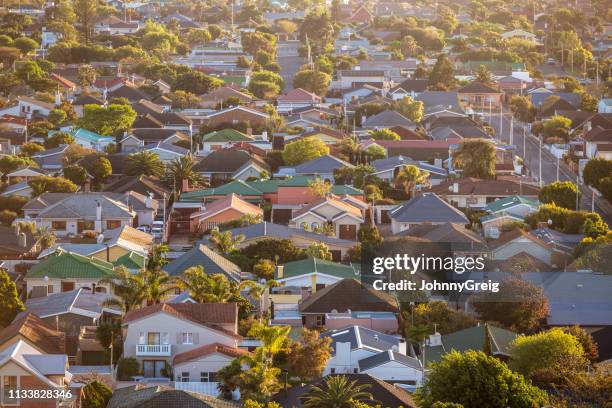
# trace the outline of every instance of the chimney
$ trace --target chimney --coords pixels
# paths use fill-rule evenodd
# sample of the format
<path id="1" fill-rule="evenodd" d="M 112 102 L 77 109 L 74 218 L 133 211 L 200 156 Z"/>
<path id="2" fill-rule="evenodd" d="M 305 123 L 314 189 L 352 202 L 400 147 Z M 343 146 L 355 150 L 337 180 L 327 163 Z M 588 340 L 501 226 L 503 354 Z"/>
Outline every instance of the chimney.
<path id="1" fill-rule="evenodd" d="M 592 130 L 592 125 L 591 121 L 587 121 L 586 126 L 586 131 L 588 132 Z"/>
<path id="2" fill-rule="evenodd" d="M 335 361 L 338 366 L 345 368 L 349 368 L 351 365 L 351 342 L 336 342 L 336 355 Z"/>
<path id="3" fill-rule="evenodd" d="M 399 340 L 398 349 L 398 353 L 405 355 L 407 355 L 407 344 L 405 340 L 403 338 Z"/>
<path id="4" fill-rule="evenodd" d="M 441 338 L 441 334 L 437 332 L 429 336 L 429 338 L 428 345 L 433 347 L 437 346 L 441 346 L 442 344 Z"/>
<path id="5" fill-rule="evenodd" d="M 145 196 L 145 202 L 144 200 L 145 206 L 146 208 L 151 209 L 153 206 L 153 198 L 151 193 L 148 194 L 150 195 Z"/>
<path id="6" fill-rule="evenodd" d="M 184 192 L 189 191 L 189 184 L 188 179 L 182 179 L 182 191 Z"/>
<path id="7" fill-rule="evenodd" d="M 19 233 L 18 236 L 18 246 L 22 248 L 26 248 L 27 244 L 27 238 L 25 233 Z"/>
<path id="8" fill-rule="evenodd" d="M 246 129 L 246 133 L 248 136 L 252 136 L 253 132 L 253 129 L 249 127 L 249 128 Z"/>
<path id="9" fill-rule="evenodd" d="M 96 216 L 94 228 L 95 228 L 95 232 L 99 233 L 102 232 L 102 209 L 101 204 L 100 202 L 96 200 Z"/>
<path id="10" fill-rule="evenodd" d="M 459 191 L 459 186 L 457 182 L 454 182 L 452 188 L 452 192 L 454 193 L 458 193 Z"/>
<path id="11" fill-rule="evenodd" d="M 278 265 L 277 268 L 277 279 L 282 279 L 284 275 L 284 265 Z"/>

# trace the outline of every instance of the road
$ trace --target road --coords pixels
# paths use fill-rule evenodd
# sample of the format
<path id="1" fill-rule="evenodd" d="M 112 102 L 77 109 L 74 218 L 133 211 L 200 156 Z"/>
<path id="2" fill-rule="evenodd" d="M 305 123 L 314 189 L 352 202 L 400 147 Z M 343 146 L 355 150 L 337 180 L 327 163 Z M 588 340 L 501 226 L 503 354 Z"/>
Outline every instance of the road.
<path id="1" fill-rule="evenodd" d="M 297 41 L 285 41 L 277 43 L 277 62 L 281 68 L 280 74 L 285 83 L 284 90 L 285 92 L 289 90 L 293 89 L 293 79 L 295 75 L 299 70 L 299 69 L 305 62 L 305 58 L 299 56 L 298 51 L 300 43 Z"/>
<path id="2" fill-rule="evenodd" d="M 525 141 L 523 135 L 524 134 L 522 126 L 515 120 L 514 125 L 513 145 L 516 147 L 516 153 L 523 158 L 531 176 L 538 181 L 539 171 L 540 151 L 539 140 L 527 130 Z M 542 181 L 544 185 L 549 184 L 557 180 L 557 170 L 558 172 L 558 180 L 563 181 L 569 181 L 576 183 L 576 176 L 562 160 L 558 161 L 548 150 L 542 148 Z M 490 116 L 485 112 L 485 118 L 495 130 L 498 139 L 505 143 L 510 143 L 510 119 L 511 115 L 504 113 L 500 133 L 500 116 L 499 112 Z M 591 211 L 593 194 L 589 187 L 583 184 L 580 187 L 582 194 L 582 198 L 579 209 Z M 600 198 L 595 197 L 595 203 L 594 208 L 610 226 L 612 223 L 612 217 L 608 214 L 606 214 L 599 202 Z M 526 153 L 522 150 L 525 146 Z"/>

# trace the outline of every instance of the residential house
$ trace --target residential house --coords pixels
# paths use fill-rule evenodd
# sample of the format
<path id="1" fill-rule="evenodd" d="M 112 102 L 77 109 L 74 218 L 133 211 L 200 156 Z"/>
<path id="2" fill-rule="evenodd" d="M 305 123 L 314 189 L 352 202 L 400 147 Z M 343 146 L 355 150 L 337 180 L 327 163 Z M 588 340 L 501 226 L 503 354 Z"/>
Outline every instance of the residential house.
<path id="1" fill-rule="evenodd" d="M 428 180 L 431 185 L 437 185 L 448 178 L 448 171 L 442 167 L 442 161 L 438 160 L 438 165 L 432 165 L 425 162 L 415 161 L 407 157 L 401 155 L 375 160 L 370 163 L 376 170 L 373 174 L 380 178 L 389 182 L 389 183 L 393 183 L 400 170 L 409 165 L 417 166 L 421 170 L 429 173 L 429 178 Z"/>
<path id="2" fill-rule="evenodd" d="M 529 91 L 528 95 L 533 105 L 538 108 L 543 104 L 545 100 L 552 96 L 557 96 L 562 99 L 568 102 L 576 109 L 580 108 L 581 102 L 581 96 L 579 93 L 569 92 L 554 92 L 544 88 L 538 88 L 531 91 Z"/>
<path id="3" fill-rule="evenodd" d="M 514 214 L 503 211 L 489 214 L 480 217 L 480 221 L 485 238 L 499 239 L 502 230 L 507 226 L 522 222 L 523 218 L 515 214 Z"/>
<path id="4" fill-rule="evenodd" d="M 396 60 L 380 58 L 377 57 L 385 54 L 374 52 L 371 59 L 359 61 L 358 66 L 360 70 L 383 70 L 387 78 L 395 83 L 401 83 L 407 80 L 405 79 L 412 76 L 417 68 L 418 60 L 414 58 L 409 58 L 401 60 Z M 391 32 L 386 37 L 388 38 L 398 36 L 400 32 Z"/>
<path id="5" fill-rule="evenodd" d="M 374 19 L 373 15 L 364 4 L 360 4 L 344 21 L 346 23 L 353 24 L 365 24 L 370 22 Z"/>
<path id="6" fill-rule="evenodd" d="M 192 267 L 201 266 L 206 274 L 223 274 L 231 280 L 238 283 L 241 279 L 241 268 L 232 262 L 203 244 L 195 244 L 191 249 L 169 263 L 163 266 L 164 271 L 173 276 L 180 276 L 186 270 Z"/>
<path id="7" fill-rule="evenodd" d="M 489 180 L 483 180 L 470 177 L 454 180 L 444 182 L 435 187 L 432 187 L 429 191 L 438 195 L 452 204 L 460 208 L 483 208 L 488 204 L 502 198 L 517 195 L 524 196 L 530 198 L 536 198 L 539 193 L 539 188 L 531 184 L 523 183 L 521 179 L 511 178 L 501 178 Z"/>
<path id="8" fill-rule="evenodd" d="M 189 149 L 175 145 L 166 143 L 160 141 L 154 143 L 148 144 L 143 147 L 143 150 L 156 154 L 163 163 L 166 164 L 185 156 L 190 153 Z"/>
<path id="9" fill-rule="evenodd" d="M 76 144 L 80 145 L 86 148 L 93 149 L 102 153 L 108 145 L 115 143 L 115 138 L 111 136 L 103 136 L 96 133 L 83 128 L 75 128 L 67 131 L 74 139 Z M 49 136 L 52 136 L 57 132 L 53 131 L 49 131 Z"/>
<path id="10" fill-rule="evenodd" d="M 32 197 L 33 190 L 30 186 L 27 181 L 23 181 L 13 184 L 9 184 L 0 194 L 0 196 L 7 197 L 15 195 L 16 196 L 20 196 L 28 198 Z"/>
<path id="11" fill-rule="evenodd" d="M 77 118 L 81 118 L 83 115 L 83 110 L 85 105 L 97 105 L 102 106 L 105 104 L 105 100 L 89 94 L 83 94 L 72 101 L 72 106 L 75 111 Z"/>
<path id="12" fill-rule="evenodd" d="M 82 288 L 90 288 L 92 292 L 105 293 L 111 293 L 110 284 L 99 282 L 114 275 L 114 265 L 96 258 L 90 258 L 60 249 L 46 259 L 29 269 L 25 278 L 28 297 L 35 298 L 49 295 L 60 292 L 67 292 Z"/>
<path id="13" fill-rule="evenodd" d="M 484 130 L 480 124 L 470 117 L 465 116 L 438 114 L 434 114 L 427 117 L 423 122 L 427 133 L 430 138 L 434 140 L 461 139 L 491 139 L 491 136 Z"/>
<path id="14" fill-rule="evenodd" d="M 296 109 L 315 106 L 321 103 L 322 98 L 313 93 L 301 88 L 295 88 L 277 98 L 277 109 L 279 113 L 290 112 Z"/>
<path id="15" fill-rule="evenodd" d="M 497 109 L 501 106 L 503 94 L 495 84 L 495 86 L 481 82 L 474 81 L 462 87 L 458 91 L 459 100 L 467 107 L 480 110 L 491 107 L 493 109 Z"/>
<path id="16" fill-rule="evenodd" d="M 107 99 L 120 98 L 124 98 L 128 100 L 132 105 L 142 100 L 149 100 L 150 98 L 145 92 L 140 90 L 136 85 L 130 82 L 122 82 L 117 85 L 109 89 L 107 93 Z"/>
<path id="17" fill-rule="evenodd" d="M 225 197 L 207 204 L 203 210 L 195 212 L 190 215 L 190 232 L 202 232 L 213 228 L 225 223 L 238 220 L 244 216 L 256 217 L 263 218 L 263 209 L 242 199 L 235 194 L 231 194 Z"/>
<path id="18" fill-rule="evenodd" d="M 33 232 L 26 230 L 21 230 L 18 224 L 9 227 L 5 226 L 0 226 L 0 260 L 7 260 L 33 259 L 40 249 L 39 241 L 38 240 Z"/>
<path id="19" fill-rule="evenodd" d="M 413 237 L 443 245 L 448 244 L 450 249 L 456 255 L 462 253 L 466 254 L 468 253 L 476 255 L 487 254 L 486 243 L 482 236 L 470 229 L 466 229 L 465 224 L 448 222 L 441 224 L 423 224 L 415 225 L 398 235 L 401 237 Z"/>
<path id="20" fill-rule="evenodd" d="M 142 176 L 124 176 L 107 185 L 103 189 L 103 191 L 116 194 L 123 194 L 132 191 L 143 196 L 152 196 L 153 199 L 157 201 L 157 208 L 161 209 L 170 196 L 171 190 L 166 185 L 156 178 L 140 175 Z"/>
<path id="21" fill-rule="evenodd" d="M 162 385 L 150 385 L 139 383 L 139 384 L 118 388 L 114 392 L 108 403 L 107 408 L 133 408 L 137 407 L 162 408 L 170 406 L 200 408 L 238 408 L 240 404 L 200 393 L 191 392 L 181 389 L 172 388 Z"/>
<path id="22" fill-rule="evenodd" d="M 491 252 L 491 259 L 494 261 L 505 261 L 519 255 L 527 254 L 544 264 L 550 266 L 551 269 L 556 269 L 563 268 L 565 263 L 567 263 L 565 251 L 558 249 L 552 244 L 547 242 L 532 234 L 526 232 L 519 228 L 515 228 L 509 231 L 502 231 L 497 238 L 488 241 L 488 245 Z"/>
<path id="23" fill-rule="evenodd" d="M 399 310 L 395 299 L 387 293 L 376 290 L 354 279 L 347 278 L 319 290 L 300 302 L 298 306 L 299 312 L 302 316 L 303 326 L 309 328 L 326 327 L 328 323 L 326 319 L 331 318 L 330 322 L 337 329 L 340 324 L 344 327 L 366 322 L 371 329 L 392 333 L 396 332 L 398 328 L 397 321 L 390 318 L 376 319 L 377 315 L 382 311 L 385 318 L 390 314 L 397 314 Z M 360 323 L 355 323 L 353 319 L 357 319 Z M 352 314 L 359 311 L 359 315 Z"/>
<path id="24" fill-rule="evenodd" d="M 197 163 L 194 167 L 194 171 L 197 171 L 205 177 L 209 178 L 212 185 L 218 185 L 230 179 L 237 180 L 246 180 L 252 177 L 259 178 L 264 171 L 270 174 L 270 166 L 259 157 L 251 154 L 245 150 L 225 149 L 220 149 L 212 152 Z"/>
<path id="25" fill-rule="evenodd" d="M 389 217 L 391 220 L 391 229 L 394 235 L 407 230 L 414 226 L 422 224 L 442 224 L 449 223 L 468 224 L 469 222 L 466 215 L 445 201 L 437 195 L 432 193 L 425 193 L 412 198 L 389 212 Z"/>
<path id="26" fill-rule="evenodd" d="M 459 96 L 457 91 L 425 91 L 417 95 L 416 99 L 423 102 L 425 110 L 425 117 L 429 116 L 429 115 L 446 111 L 450 114 L 465 114 L 465 113 L 459 101 Z"/>
<path id="27" fill-rule="evenodd" d="M 10 392 L 19 390 L 28 391 L 44 391 L 49 390 L 66 391 L 73 377 L 68 370 L 68 360 L 66 354 L 46 354 L 42 353 L 34 347 L 22 340 L 18 340 L 0 352 L 0 375 L 2 382 L 1 406 L 15 406 L 43 408 L 55 408 L 62 403 L 68 405 L 72 403 L 71 398 L 62 397 L 58 398 L 41 398 L 23 399 L 11 398 Z"/>
<path id="28" fill-rule="evenodd" d="M 297 175 L 302 176 L 320 177 L 323 180 L 334 184 L 336 171 L 343 169 L 354 168 L 354 165 L 351 164 L 328 154 L 292 167 L 281 167 L 275 176 L 288 176 L 292 177 Z"/>
<path id="29" fill-rule="evenodd" d="M 60 145 L 60 146 L 42 151 L 41 152 L 37 152 L 32 155 L 32 159 L 38 164 L 39 168 L 44 169 L 42 170 L 57 171 L 63 169 L 63 160 L 65 155 L 69 149 L 70 145 Z"/>
<path id="30" fill-rule="evenodd" d="M 494 201 L 487 204 L 484 208 L 484 210 L 491 214 L 506 213 L 522 218 L 531 213 L 536 211 L 539 205 L 539 201 L 533 198 L 519 195 L 511 195 Z"/>
<path id="31" fill-rule="evenodd" d="M 461 139 L 447 139 L 445 140 L 369 140 L 362 142 L 362 148 L 366 149 L 374 145 L 382 147 L 386 152 L 387 157 L 399 156 L 408 157 L 416 161 L 433 162 L 446 160 L 451 158 L 452 154 L 452 149 L 457 147 Z"/>
<path id="32" fill-rule="evenodd" d="M 582 137 L 584 144 L 584 149 L 585 158 L 592 159 L 597 158 L 601 158 L 609 160 L 612 160 L 612 128 L 606 129 L 598 126 L 584 133 Z"/>
<path id="33" fill-rule="evenodd" d="M 577 109 L 570 103 L 566 100 L 555 95 L 552 95 L 547 98 L 538 106 L 537 111 L 537 116 L 542 119 L 551 117 L 557 115 L 561 111 L 572 111 Z"/>
<path id="34" fill-rule="evenodd" d="M 209 127 L 216 128 L 235 125 L 239 123 L 246 123 L 250 126 L 261 126 L 266 124 L 270 117 L 267 113 L 256 109 L 243 106 L 235 106 L 209 114 L 205 119 L 203 124 Z"/>
<path id="35" fill-rule="evenodd" d="M 160 128 L 138 128 L 132 129 L 130 133 L 124 136 L 119 142 L 121 152 L 127 153 L 139 151 L 146 145 L 161 142 L 161 143 L 174 145 L 191 143 L 191 139 L 189 135 L 180 130 L 158 127 Z"/>
<path id="36" fill-rule="evenodd" d="M 295 140 L 299 138 L 313 137 L 318 139 L 322 141 L 328 145 L 333 145 L 337 144 L 347 136 L 343 132 L 333 129 L 322 127 L 320 127 L 304 133 L 297 138 L 291 139 L 291 141 Z M 280 146 L 281 149 L 284 146 Z"/>
<path id="37" fill-rule="evenodd" d="M 414 99 L 419 95 L 427 90 L 428 80 L 426 79 L 406 79 L 406 80 L 395 86 L 390 89 L 389 93 L 394 100 L 399 100 L 405 97 L 410 97 Z"/>
<path id="38" fill-rule="evenodd" d="M 416 408 L 418 405 L 414 400 L 411 393 L 401 387 L 393 385 L 385 381 L 378 379 L 371 375 L 365 374 L 346 373 L 341 375 L 345 376 L 349 382 L 365 387 L 368 393 L 372 394 L 373 399 L 363 398 L 359 398 L 360 402 L 370 405 L 380 405 L 386 407 L 393 407 Z M 278 392 L 272 399 L 284 407 L 303 407 L 308 394 L 313 387 L 318 387 L 322 389 L 326 389 L 326 383 L 328 376 L 321 379 L 317 380 L 305 385 L 297 385 L 290 388 L 285 392 L 283 391 Z"/>
<path id="39" fill-rule="evenodd" d="M 35 167 L 28 166 L 13 171 L 9 173 L 3 174 L 6 178 L 7 183 L 11 184 L 11 182 L 17 181 L 13 178 L 15 178 L 19 181 L 23 181 L 27 182 L 36 177 L 48 175 L 46 172 Z"/>
<path id="40" fill-rule="evenodd" d="M 306 229 L 316 230 L 325 226 L 329 226 L 335 236 L 341 239 L 352 240 L 357 240 L 357 234 L 360 227 L 365 221 L 365 216 L 364 214 L 368 207 L 363 201 L 352 199 L 348 196 L 344 197 L 328 196 L 312 202 L 293 212 L 292 217 L 289 223 L 291 227 L 299 227 Z"/>
<path id="41" fill-rule="evenodd" d="M 201 137 L 202 152 L 205 154 L 218 150 L 230 147 L 232 144 L 240 142 L 251 142 L 255 139 L 251 136 L 231 128 L 225 128 L 225 129 L 209 132 Z"/>
<path id="42" fill-rule="evenodd" d="M 530 32 L 520 29 L 516 29 L 508 31 L 507 31 L 500 34 L 501 39 L 506 39 L 517 38 L 533 42 L 536 42 L 536 35 Z"/>
<path id="43" fill-rule="evenodd" d="M 114 36 L 117 35 L 126 35 L 135 33 L 141 28 L 141 24 L 137 21 L 121 21 L 119 22 L 113 22 L 108 24 L 100 25 L 96 25 L 94 31 L 98 34 L 106 34 Z"/>
<path id="44" fill-rule="evenodd" d="M 308 289 L 310 293 L 315 293 L 316 291 L 333 284 L 345 278 L 349 278 L 360 279 L 359 272 L 359 265 L 346 265 L 313 257 L 309 257 L 304 259 L 288 262 L 282 265 L 277 265 L 274 279 L 282 285 L 286 287 L 295 287 Z"/>
<path id="45" fill-rule="evenodd" d="M 44 102 L 30 97 L 24 96 L 18 96 L 18 111 L 17 115 L 24 117 L 28 119 L 42 118 L 46 118 L 49 114 L 55 107 L 55 103 Z"/>
<path id="46" fill-rule="evenodd" d="M 387 83 L 384 70 L 340 70 L 338 73 L 340 89 L 347 89 L 354 88 L 357 86 L 365 84 L 378 84 L 384 87 Z"/>
<path id="47" fill-rule="evenodd" d="M 416 124 L 411 120 L 407 118 L 398 112 L 390 110 L 386 110 L 369 117 L 362 118 L 361 124 L 362 128 L 371 130 L 386 129 L 396 126 L 401 126 L 413 130 L 416 128 Z"/>
<path id="48" fill-rule="evenodd" d="M 253 97 L 245 93 L 244 93 L 232 86 L 223 86 L 205 94 L 199 96 L 201 107 L 206 108 L 215 109 L 218 105 L 222 108 L 224 102 L 231 98 L 235 98 L 239 100 L 241 104 L 246 105 L 250 104 L 253 100 Z"/>
<path id="49" fill-rule="evenodd" d="M 66 334 L 56 329 L 54 325 L 46 322 L 35 314 L 29 312 L 25 312 L 16 317 L 9 325 L 0 330 L 0 350 L 4 350 L 9 346 L 20 340 L 31 346 L 43 354 L 65 354 L 66 338 Z"/>
<path id="50" fill-rule="evenodd" d="M 140 364 L 145 378 L 169 377 L 166 367 L 172 363 L 174 359 L 186 353 L 207 345 L 218 344 L 232 349 L 237 353 L 238 342 L 242 338 L 237 334 L 238 322 L 238 309 L 236 303 L 160 303 L 129 312 L 123 318 L 124 336 L 124 357 L 135 357 Z M 217 365 L 218 361 L 205 359 L 193 364 L 194 373 L 216 373 L 221 367 Z"/>

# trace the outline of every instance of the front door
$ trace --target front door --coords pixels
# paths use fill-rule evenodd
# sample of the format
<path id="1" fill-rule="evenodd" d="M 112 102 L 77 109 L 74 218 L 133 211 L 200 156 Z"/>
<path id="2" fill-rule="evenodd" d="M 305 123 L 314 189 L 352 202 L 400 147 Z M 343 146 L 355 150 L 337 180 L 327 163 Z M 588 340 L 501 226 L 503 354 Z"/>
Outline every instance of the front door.
<path id="1" fill-rule="evenodd" d="M 339 228 L 339 238 L 341 239 L 352 240 L 356 240 L 357 236 L 356 229 L 356 225 L 340 225 Z"/>
<path id="2" fill-rule="evenodd" d="M 165 366 L 165 360 L 143 360 L 143 373 L 144 377 L 149 378 L 156 378 L 163 377 L 162 372 Z"/>
<path id="3" fill-rule="evenodd" d="M 75 289 L 75 283 L 73 282 L 62 281 L 61 284 L 61 291 L 64 292 L 71 291 Z"/>

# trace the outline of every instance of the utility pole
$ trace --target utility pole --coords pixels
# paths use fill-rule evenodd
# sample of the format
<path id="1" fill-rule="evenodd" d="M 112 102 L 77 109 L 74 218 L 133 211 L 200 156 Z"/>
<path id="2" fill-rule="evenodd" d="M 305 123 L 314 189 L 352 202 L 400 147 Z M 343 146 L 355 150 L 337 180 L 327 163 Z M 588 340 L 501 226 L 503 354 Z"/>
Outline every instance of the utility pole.
<path id="1" fill-rule="evenodd" d="M 500 132 L 499 138 L 502 142 L 503 140 L 503 106 L 500 102 L 500 125 L 499 134 Z"/>
<path id="2" fill-rule="evenodd" d="M 579 211 L 580 209 L 579 195 L 580 195 L 579 176 L 578 172 L 576 175 L 576 191 L 577 189 L 576 196 L 576 211 Z"/>
<path id="3" fill-rule="evenodd" d="M 539 136 L 539 184 L 540 188 L 543 187 L 542 176 L 542 140 Z"/>
<path id="4" fill-rule="evenodd" d="M 510 125 L 510 145 L 513 145 L 514 138 L 513 137 L 514 129 L 513 120 L 513 116 L 511 116 Z"/>
<path id="5" fill-rule="evenodd" d="M 557 157 L 557 161 L 556 165 L 557 163 L 556 170 L 556 180 L 558 183 L 559 179 L 559 173 L 560 161 L 559 157 Z"/>

